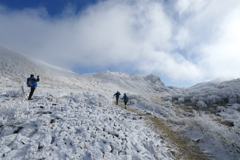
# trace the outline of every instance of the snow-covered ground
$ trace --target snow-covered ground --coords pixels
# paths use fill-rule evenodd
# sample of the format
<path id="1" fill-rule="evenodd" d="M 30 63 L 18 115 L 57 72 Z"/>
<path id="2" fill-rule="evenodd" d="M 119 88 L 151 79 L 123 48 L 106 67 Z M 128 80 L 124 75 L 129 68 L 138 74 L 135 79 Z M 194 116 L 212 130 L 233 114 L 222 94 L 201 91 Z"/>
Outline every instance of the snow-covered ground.
<path id="1" fill-rule="evenodd" d="M 157 159 L 207 159 L 226 160 L 236 160 L 240 158 L 239 129 L 239 108 L 238 90 L 240 90 L 239 80 L 224 82 L 216 87 L 205 87 L 198 89 L 170 89 L 164 85 L 159 77 L 152 75 L 129 74 L 108 71 L 81 75 L 40 61 L 13 51 L 0 45 L 0 159 L 84 159 L 88 160 L 109 159 L 149 160 Z M 25 86 L 26 80 L 32 73 L 40 76 L 39 86 L 35 91 L 32 102 L 26 100 L 30 89 Z M 122 108 L 122 103 L 118 106 L 114 104 L 113 94 L 117 91 L 128 94 L 130 101 L 127 109 Z M 217 110 L 218 114 L 206 112 L 208 107 L 212 107 Z M 204 112 L 198 112 L 198 107 L 206 107 Z M 25 94 L 21 94 L 21 86 L 24 86 Z"/>

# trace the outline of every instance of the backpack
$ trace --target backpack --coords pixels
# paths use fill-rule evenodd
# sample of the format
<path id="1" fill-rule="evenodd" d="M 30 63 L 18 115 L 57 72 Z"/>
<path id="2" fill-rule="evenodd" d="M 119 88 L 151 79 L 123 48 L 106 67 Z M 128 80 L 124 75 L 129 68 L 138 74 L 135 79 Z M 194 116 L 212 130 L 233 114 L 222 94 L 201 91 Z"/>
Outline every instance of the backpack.
<path id="1" fill-rule="evenodd" d="M 123 101 L 128 101 L 128 98 L 125 94 L 123 98 L 125 100 Z"/>
<path id="2" fill-rule="evenodd" d="M 32 80 L 33 79 L 29 78 L 27 80 L 27 85 L 28 87 L 32 87 L 33 85 Z"/>

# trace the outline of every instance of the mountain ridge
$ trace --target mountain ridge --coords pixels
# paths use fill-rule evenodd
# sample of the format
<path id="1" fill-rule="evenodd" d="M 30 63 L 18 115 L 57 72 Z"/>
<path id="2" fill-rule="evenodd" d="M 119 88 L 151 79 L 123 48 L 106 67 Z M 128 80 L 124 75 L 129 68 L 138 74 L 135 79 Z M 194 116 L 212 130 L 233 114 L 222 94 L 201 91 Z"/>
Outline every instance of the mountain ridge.
<path id="1" fill-rule="evenodd" d="M 39 84 L 42 86 L 49 87 L 66 86 L 70 88 L 74 88 L 85 89 L 94 87 L 96 90 L 100 90 L 110 92 L 115 92 L 118 90 L 125 92 L 139 93 L 150 92 L 152 93 L 157 92 L 165 92 L 172 93 L 173 91 L 165 86 L 164 84 L 158 76 L 152 74 L 148 75 L 134 74 L 129 75 L 125 73 L 119 72 L 115 72 L 105 71 L 96 73 L 80 74 L 73 72 L 69 70 L 58 67 L 39 60 L 14 51 L 0 44 L 0 72 L 3 77 L 8 78 L 12 83 L 16 83 L 20 85 L 25 83 L 25 79 L 29 77 L 30 74 L 39 74 L 41 79 Z"/>

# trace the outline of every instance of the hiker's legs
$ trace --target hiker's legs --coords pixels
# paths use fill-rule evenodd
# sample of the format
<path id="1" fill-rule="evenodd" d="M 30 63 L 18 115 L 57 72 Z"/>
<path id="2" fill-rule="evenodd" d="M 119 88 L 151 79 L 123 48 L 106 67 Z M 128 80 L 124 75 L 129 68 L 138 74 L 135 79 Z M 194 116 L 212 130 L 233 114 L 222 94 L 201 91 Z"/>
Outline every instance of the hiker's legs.
<path id="1" fill-rule="evenodd" d="M 116 104 L 118 104 L 118 101 L 119 97 L 116 97 Z"/>
<path id="2" fill-rule="evenodd" d="M 30 91 L 28 99 L 32 99 L 31 98 L 35 90 L 35 88 L 31 88 L 31 91 Z"/>
<path id="3" fill-rule="evenodd" d="M 127 102 L 129 101 L 124 101 L 125 106 L 125 110 L 127 106 Z"/>

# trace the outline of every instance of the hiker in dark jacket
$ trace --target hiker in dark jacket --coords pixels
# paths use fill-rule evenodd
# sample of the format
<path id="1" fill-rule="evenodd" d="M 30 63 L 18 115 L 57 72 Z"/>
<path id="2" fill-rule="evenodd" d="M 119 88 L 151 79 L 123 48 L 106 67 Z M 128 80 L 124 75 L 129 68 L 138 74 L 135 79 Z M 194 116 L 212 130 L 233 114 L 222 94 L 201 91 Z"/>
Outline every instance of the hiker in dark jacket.
<path id="1" fill-rule="evenodd" d="M 128 99 L 128 98 L 125 92 L 124 95 L 122 99 L 124 100 L 125 108 L 125 110 L 127 105 Z"/>
<path id="2" fill-rule="evenodd" d="M 117 91 L 113 96 L 113 97 L 116 96 L 116 104 L 118 105 L 119 96 L 121 95 L 120 92 Z"/>
<path id="3" fill-rule="evenodd" d="M 41 81 L 40 80 L 39 76 L 37 76 L 37 79 L 35 78 L 33 74 L 31 74 L 29 78 L 27 80 L 27 86 L 32 88 L 31 89 L 31 90 L 29 94 L 28 100 L 32 100 L 32 98 L 31 98 L 37 86 L 37 82 Z"/>

